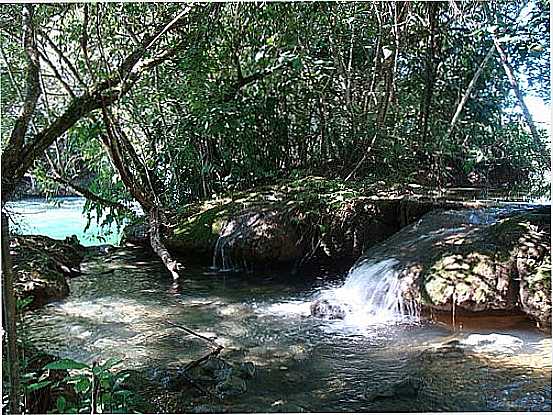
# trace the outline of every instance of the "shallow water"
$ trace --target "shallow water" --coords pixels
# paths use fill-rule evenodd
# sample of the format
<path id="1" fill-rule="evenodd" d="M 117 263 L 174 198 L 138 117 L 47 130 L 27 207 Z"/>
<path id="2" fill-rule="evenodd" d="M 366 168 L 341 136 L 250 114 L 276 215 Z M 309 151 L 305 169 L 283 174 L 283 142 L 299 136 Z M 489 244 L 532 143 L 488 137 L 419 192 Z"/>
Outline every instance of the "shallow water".
<path id="1" fill-rule="evenodd" d="M 479 411 L 551 411 L 551 338 L 535 329 L 531 322 L 521 317 L 457 318 L 463 329 L 454 331 L 448 321 L 449 316 L 441 316 L 437 322 L 381 319 L 352 319 L 329 321 L 308 317 L 310 301 L 341 286 L 345 277 L 334 277 L 313 271 L 308 275 L 291 275 L 284 273 L 260 273 L 236 274 L 215 272 L 208 267 L 189 268 L 179 283 L 174 283 L 158 260 L 139 248 L 124 248 L 104 257 L 88 258 L 81 268 L 85 274 L 70 281 L 71 293 L 68 298 L 25 315 L 23 326 L 29 339 L 46 350 L 62 356 L 90 362 L 115 357 L 123 359 L 123 367 L 140 369 L 157 384 L 166 385 L 167 374 L 209 351 L 206 343 L 178 329 L 170 323 L 182 325 L 211 338 L 224 347 L 222 356 L 234 361 L 253 361 L 257 368 L 255 379 L 248 381 L 248 393 L 225 401 L 224 409 L 233 412 L 364 412 Z M 60 238 L 81 232 L 85 222 L 81 213 L 83 200 L 73 199 L 62 202 L 66 210 L 25 202 L 14 207 L 34 213 L 25 217 L 45 235 Z M 159 411 L 191 411 L 191 402 L 178 399 L 176 404 L 159 405 Z M 95 239 L 84 239 L 85 244 L 93 244 Z"/>
<path id="2" fill-rule="evenodd" d="M 253 361 L 257 367 L 256 379 L 248 382 L 248 393 L 227 401 L 228 409 L 235 412 L 314 411 L 318 412 L 399 411 L 470 411 L 551 410 L 551 340 L 524 321 L 499 330 L 480 324 L 455 334 L 448 325 L 427 322 L 402 324 L 345 325 L 340 321 L 326 321 L 307 317 L 309 302 L 328 284 L 314 275 L 293 277 L 285 274 L 253 274 L 241 275 L 215 272 L 206 267 L 190 269 L 178 284 L 173 283 L 157 261 L 139 249 L 118 250 L 109 257 L 92 258 L 82 266 L 86 274 L 71 281 L 71 294 L 67 299 L 27 315 L 24 324 L 30 338 L 43 347 L 62 356 L 89 361 L 118 357 L 124 359 L 124 366 L 142 369 L 153 379 L 162 382 L 167 370 L 178 368 L 207 352 L 206 343 L 171 326 L 168 322 L 180 324 L 212 338 L 224 347 L 223 356 L 240 361 Z M 406 379 L 417 384 L 416 391 L 398 383 Z M 455 347 L 445 344 L 455 340 L 459 342 Z M 113 273 L 99 274 L 111 268 Z M 488 336 L 494 333 L 508 336 Z"/>

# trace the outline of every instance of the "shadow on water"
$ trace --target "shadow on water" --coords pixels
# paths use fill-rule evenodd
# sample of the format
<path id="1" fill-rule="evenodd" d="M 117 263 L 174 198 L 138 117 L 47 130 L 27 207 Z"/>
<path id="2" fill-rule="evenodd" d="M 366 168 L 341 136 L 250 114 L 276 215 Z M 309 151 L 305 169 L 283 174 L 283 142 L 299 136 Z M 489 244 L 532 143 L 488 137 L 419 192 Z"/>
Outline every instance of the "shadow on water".
<path id="1" fill-rule="evenodd" d="M 224 346 L 223 356 L 240 361 L 253 361 L 257 368 L 255 380 L 249 381 L 247 394 L 226 401 L 227 409 L 233 412 L 295 412 L 424 411 L 549 410 L 551 406 L 551 340 L 546 336 L 524 324 L 502 327 L 498 332 L 511 342 L 487 344 L 470 335 L 488 335 L 493 331 L 474 325 L 456 333 L 447 325 L 424 322 L 416 324 L 379 324 L 363 327 L 348 327 L 339 321 L 328 321 L 308 317 L 310 300 L 316 296 L 324 285 L 320 280 L 278 273 L 238 275 L 217 273 L 207 268 L 189 268 L 177 285 L 168 278 L 157 260 L 141 249 L 123 248 L 106 257 L 91 257 L 83 266 L 84 275 L 71 280 L 71 295 L 65 300 L 26 315 L 24 325 L 29 337 L 39 346 L 63 356 L 89 361 L 117 357 L 124 359 L 125 367 L 139 369 L 163 388 L 165 376 L 206 352 L 206 344 L 166 323 L 169 321 L 186 326 Z M 179 393 L 167 390 L 158 409 L 174 412 L 190 410 L 189 403 L 181 400 Z"/>

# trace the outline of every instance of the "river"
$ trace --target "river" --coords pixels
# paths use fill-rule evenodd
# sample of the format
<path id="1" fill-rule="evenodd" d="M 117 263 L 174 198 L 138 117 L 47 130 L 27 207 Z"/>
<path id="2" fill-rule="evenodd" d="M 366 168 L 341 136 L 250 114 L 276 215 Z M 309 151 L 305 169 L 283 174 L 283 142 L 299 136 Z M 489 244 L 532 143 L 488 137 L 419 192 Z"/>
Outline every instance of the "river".
<path id="1" fill-rule="evenodd" d="M 183 325 L 211 338 L 224 347 L 222 356 L 239 361 L 252 361 L 258 369 L 245 394 L 226 400 L 227 410 L 234 412 L 411 412 L 434 411 L 551 411 L 551 339 L 523 317 L 471 319 L 455 330 L 446 323 L 413 320 L 379 321 L 351 324 L 308 317 L 309 303 L 324 291 L 341 284 L 344 276 L 329 277 L 321 271 L 312 271 L 307 275 L 292 275 L 285 272 L 268 272 L 251 274 L 221 273 L 207 267 L 188 267 L 178 284 L 171 280 L 157 259 L 139 248 L 124 248 L 104 257 L 91 257 L 81 266 L 84 274 L 70 281 L 71 293 L 68 298 L 27 314 L 23 323 L 27 336 L 36 344 L 61 356 L 87 361 L 117 357 L 124 359 L 124 367 L 140 369 L 153 381 L 164 384 L 169 373 L 206 352 L 205 343 L 175 328 L 171 323 Z M 52 209 L 33 214 L 34 224 L 45 223 L 46 227 L 38 230 L 58 239 L 78 232 L 66 223 L 70 214 L 76 216 L 81 206 L 76 202 L 62 212 Z M 164 407 L 169 411 L 189 411 L 188 402 L 177 402 L 175 406 Z M 169 393 L 178 401 L 180 394 L 168 386 Z"/>

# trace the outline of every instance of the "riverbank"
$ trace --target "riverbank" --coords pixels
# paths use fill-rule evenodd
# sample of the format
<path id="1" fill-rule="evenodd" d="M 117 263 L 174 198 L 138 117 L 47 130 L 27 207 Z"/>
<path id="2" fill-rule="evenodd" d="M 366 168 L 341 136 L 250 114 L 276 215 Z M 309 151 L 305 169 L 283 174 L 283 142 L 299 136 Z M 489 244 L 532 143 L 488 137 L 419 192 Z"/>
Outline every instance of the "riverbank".
<path id="1" fill-rule="evenodd" d="M 418 186 L 397 186 L 388 188 L 381 184 L 370 184 L 326 179 L 319 177 L 307 177 L 299 180 L 283 182 L 269 186 L 264 186 L 224 197 L 184 206 L 168 217 L 166 225 L 162 230 L 162 238 L 168 249 L 178 256 L 192 259 L 213 260 L 217 266 L 224 268 L 255 268 L 280 265 L 297 268 L 310 263 L 331 263 L 342 262 L 349 267 L 365 250 L 392 235 L 405 226 L 417 220 L 424 214 L 436 209 L 480 208 L 497 204 L 492 201 L 462 200 L 468 196 L 451 192 L 445 197 L 439 196 L 435 191 Z M 123 233 L 123 241 L 149 246 L 149 238 L 146 226 L 140 221 L 126 227 Z"/>
<path id="2" fill-rule="evenodd" d="M 241 270 L 286 269 L 298 274 L 307 266 L 332 266 L 344 272 L 367 250 L 369 260 L 374 249 L 390 246 L 392 251 L 383 253 L 382 258 L 403 259 L 401 273 L 397 276 L 403 285 L 401 296 L 414 304 L 412 310 L 484 312 L 489 311 L 517 312 L 521 310 L 536 321 L 545 331 L 551 327 L 550 208 L 546 206 L 506 204 L 491 200 L 456 201 L 453 193 L 441 198 L 424 189 L 404 187 L 391 190 L 354 183 L 349 184 L 315 177 L 308 178 L 254 189 L 228 197 L 185 206 L 177 214 L 170 216 L 162 233 L 164 243 L 172 253 L 190 263 L 210 264 L 222 270 Z M 147 227 L 141 222 L 124 228 L 122 240 L 149 247 Z M 406 235 L 414 240 L 407 256 L 400 248 Z M 318 316 L 334 314 L 330 318 L 342 316 L 344 309 L 337 308 L 337 313 L 316 309 Z M 429 234 L 444 234 L 436 239 Z"/>

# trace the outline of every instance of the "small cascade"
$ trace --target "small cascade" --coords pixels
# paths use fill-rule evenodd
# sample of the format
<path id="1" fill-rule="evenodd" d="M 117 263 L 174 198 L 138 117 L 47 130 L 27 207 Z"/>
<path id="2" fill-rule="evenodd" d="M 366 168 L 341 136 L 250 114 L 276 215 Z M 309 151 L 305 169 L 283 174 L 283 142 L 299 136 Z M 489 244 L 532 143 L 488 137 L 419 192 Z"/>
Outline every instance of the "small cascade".
<path id="1" fill-rule="evenodd" d="M 418 309 L 413 302 L 405 300 L 402 294 L 403 287 L 398 274 L 402 271 L 399 267 L 400 262 L 395 259 L 366 261 L 355 267 L 350 271 L 345 282 L 341 287 L 321 292 L 319 300 L 327 301 L 331 304 L 338 304 L 344 309 L 346 322 L 356 324 L 371 324 L 418 319 Z"/>
<path id="2" fill-rule="evenodd" d="M 225 246 L 227 242 L 227 237 L 219 236 L 215 246 L 213 255 L 212 268 L 221 271 L 229 271 L 233 269 L 232 263 L 230 257 L 225 254 Z"/>
<path id="3" fill-rule="evenodd" d="M 331 288 L 321 291 L 311 306 L 311 312 L 313 316 L 339 320 L 356 325 L 364 325 L 395 322 L 418 321 L 420 314 L 418 304 L 412 300 L 407 300 L 405 294 L 409 289 L 410 281 L 403 277 L 406 270 L 410 265 L 419 263 L 432 254 L 434 244 L 439 244 L 455 235 L 467 235 L 474 230 L 492 224 L 503 217 L 525 209 L 514 206 L 507 206 L 502 208 L 438 211 L 429 213 L 412 225 L 407 226 L 385 241 L 369 249 L 350 270 L 343 285 L 337 288 Z"/>

